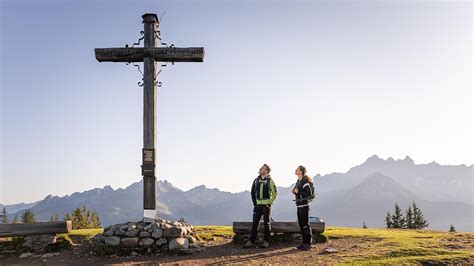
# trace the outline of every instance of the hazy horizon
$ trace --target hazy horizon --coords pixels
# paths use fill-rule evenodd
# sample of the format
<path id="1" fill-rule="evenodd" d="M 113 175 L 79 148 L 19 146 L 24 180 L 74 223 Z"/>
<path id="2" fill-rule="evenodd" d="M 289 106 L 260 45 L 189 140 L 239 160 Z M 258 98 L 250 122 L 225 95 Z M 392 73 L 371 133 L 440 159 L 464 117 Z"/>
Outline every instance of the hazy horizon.
<path id="1" fill-rule="evenodd" d="M 206 53 L 203 63 L 178 63 L 165 67 L 158 78 L 164 85 L 158 89 L 157 110 L 157 180 L 167 179 L 176 186 L 186 190 L 201 184 L 232 192 L 247 190 L 261 165 L 268 162 L 279 186 L 287 186 L 294 181 L 294 169 L 301 164 L 307 166 L 311 175 L 345 171 L 376 153 L 381 158 L 403 158 L 408 155 L 418 164 L 435 162 L 451 165 L 473 165 L 472 44 L 472 2 L 383 1 L 215 1 L 101 1 L 81 0 L 70 2 L 57 1 L 5 0 L 0 2 L 1 158 L 0 203 L 33 202 L 49 194 L 63 195 L 96 187 L 124 187 L 140 179 L 142 136 L 142 89 L 136 85 L 142 79 L 136 68 L 120 63 L 98 63 L 93 48 L 120 47 L 137 41 L 143 28 L 141 14 L 155 13 L 162 18 L 160 29 L 165 42 L 181 47 L 204 46 Z"/>
<path id="2" fill-rule="evenodd" d="M 122 187 L 115 187 L 112 185 L 107 185 L 100 187 L 93 187 L 80 191 L 75 191 L 69 194 L 55 195 L 50 193 L 45 195 L 42 197 L 32 201 L 28 202 L 23 201 L 10 203 L 6 204 L 7 203 L 0 202 L 0 204 L 7 205 L 16 204 L 20 204 L 24 203 L 27 204 L 42 200 L 43 199 L 50 195 L 53 196 L 57 196 L 62 197 L 70 195 L 77 192 L 81 193 L 87 191 L 98 188 L 103 188 L 107 186 L 111 187 L 115 190 L 120 189 L 124 189 L 133 184 L 134 183 L 142 181 L 141 177 L 134 181 L 132 179 L 131 183 L 126 185 Z M 178 186 L 166 178 L 162 179 L 157 178 L 157 182 L 162 181 L 166 181 L 170 183 L 174 186 L 184 191 L 188 191 L 196 187 L 203 185 L 210 189 L 217 189 L 223 192 L 239 193 L 249 191 L 249 189 L 246 189 L 238 191 L 228 191 L 218 187 L 213 187 L 203 184 L 184 189 Z M 402 161 L 407 158 L 397 158 L 389 157 L 385 159 L 381 158 L 377 155 L 374 155 L 369 158 L 376 156 L 381 159 L 385 161 L 392 159 L 395 161 Z M 430 164 L 434 162 L 444 166 L 461 166 L 472 167 L 474 164 L 468 165 L 464 164 L 456 165 L 445 165 L 439 162 L 432 161 Z M 288 187 L 292 185 L 296 180 L 289 184 L 284 185 L 278 184 L 278 178 L 275 178 L 276 185 L 279 187 Z M 345 173 L 350 170 L 348 169 L 344 171 L 338 171 L 327 174 L 341 173 Z M 417 162 L 407 155 L 411 159 L 413 160 L 415 165 L 424 165 Z M 250 178 L 254 178 L 256 176 Z"/>

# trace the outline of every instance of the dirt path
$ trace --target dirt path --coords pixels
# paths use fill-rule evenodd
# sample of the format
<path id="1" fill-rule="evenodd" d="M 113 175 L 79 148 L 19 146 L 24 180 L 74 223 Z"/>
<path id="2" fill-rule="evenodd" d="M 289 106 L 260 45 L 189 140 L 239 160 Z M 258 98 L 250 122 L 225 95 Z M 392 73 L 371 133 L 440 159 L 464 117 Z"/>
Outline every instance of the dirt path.
<path id="1" fill-rule="evenodd" d="M 295 249 L 295 243 L 290 243 L 276 244 L 267 249 L 256 248 L 250 249 L 243 249 L 239 246 L 232 244 L 230 239 L 225 239 L 218 241 L 213 241 L 206 244 L 206 250 L 202 253 L 190 255 L 181 255 L 122 257 L 89 256 L 81 254 L 85 251 L 85 246 L 76 246 L 74 249 L 62 252 L 56 256 L 48 258 L 31 258 L 19 259 L 17 255 L 4 255 L 0 259 L 0 265 L 20 264 L 51 265 L 95 265 L 99 264 L 116 265 L 127 265 L 140 264 L 144 265 L 167 264 L 223 264 L 274 263 L 290 264 L 311 263 L 334 263 L 351 258 L 356 258 L 358 253 L 363 249 L 368 248 L 374 240 L 368 239 L 365 240 L 348 238 L 331 240 L 329 243 L 314 245 L 312 250 L 303 252 Z M 331 248 L 339 250 L 339 252 L 331 253 L 323 252 L 327 248 Z"/>

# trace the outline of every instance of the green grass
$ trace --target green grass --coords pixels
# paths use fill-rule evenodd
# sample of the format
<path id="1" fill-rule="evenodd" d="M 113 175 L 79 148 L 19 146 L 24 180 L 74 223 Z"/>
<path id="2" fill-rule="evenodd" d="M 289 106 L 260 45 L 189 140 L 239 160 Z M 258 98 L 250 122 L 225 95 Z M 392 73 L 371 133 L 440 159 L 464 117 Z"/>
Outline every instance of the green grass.
<path id="1" fill-rule="evenodd" d="M 74 229 L 69 232 L 70 233 L 64 234 L 60 234 L 59 236 L 69 240 L 76 244 L 85 242 L 90 240 L 95 235 L 103 232 L 103 228 L 96 228 L 92 229 Z"/>
<path id="2" fill-rule="evenodd" d="M 338 254 L 350 256 L 345 257 L 341 257 L 343 263 L 359 263 L 363 264 L 372 263 L 389 263 L 393 264 L 408 263 L 472 263 L 474 260 L 474 244 L 469 244 L 474 242 L 474 233 L 453 233 L 429 230 L 375 229 L 350 228 L 334 227 L 327 227 L 324 233 L 329 239 L 354 238 L 361 242 L 367 242 L 371 245 L 351 254 L 346 254 L 344 251 Z M 225 238 L 229 239 L 233 237 L 232 226 L 196 226 L 195 229 L 197 234 L 202 240 L 209 241 L 217 240 Z M 447 246 L 450 244 L 458 244 L 465 243 L 460 249 L 452 249 Z"/>
<path id="3" fill-rule="evenodd" d="M 75 229 L 68 233 L 69 236 L 91 236 L 91 237 L 95 235 L 103 232 L 103 228 L 95 228 L 93 229 Z"/>
<path id="4" fill-rule="evenodd" d="M 349 238 L 355 239 L 355 242 L 363 247 L 355 252 L 348 250 L 337 253 L 333 256 L 340 256 L 339 262 L 346 263 L 366 264 L 371 263 L 388 263 L 392 264 L 411 263 L 461 263 L 466 264 L 474 262 L 474 233 L 453 233 L 429 230 L 374 229 L 331 227 L 327 227 L 324 233 L 330 240 Z M 197 238 L 203 241 L 219 241 L 231 239 L 234 237 L 232 226 L 220 226 L 213 225 L 209 226 L 194 226 Z M 71 239 L 74 243 L 78 243 L 89 240 L 95 235 L 103 232 L 102 228 L 97 229 L 86 229 L 72 230 L 70 233 L 61 235 L 66 239 Z M 457 248 L 453 248 L 449 246 L 457 246 Z"/>
<path id="5" fill-rule="evenodd" d="M 213 225 L 209 226 L 194 226 L 194 229 L 198 238 L 201 240 L 208 241 L 212 241 L 226 239 L 231 239 L 234 235 L 233 231 L 232 230 L 232 226 L 220 226 Z"/>
<path id="6" fill-rule="evenodd" d="M 466 245 L 459 249 L 451 249 L 446 246 L 451 242 L 458 243 L 472 243 L 474 240 L 474 233 L 452 233 L 428 230 L 377 229 L 348 228 L 332 227 L 328 227 L 325 233 L 328 235 L 329 239 L 334 238 L 355 237 L 364 240 L 375 240 L 367 252 L 360 253 L 357 258 L 344 261 L 351 263 L 367 263 L 371 262 L 378 263 L 465 263 L 474 261 L 474 250 L 472 245 Z"/>

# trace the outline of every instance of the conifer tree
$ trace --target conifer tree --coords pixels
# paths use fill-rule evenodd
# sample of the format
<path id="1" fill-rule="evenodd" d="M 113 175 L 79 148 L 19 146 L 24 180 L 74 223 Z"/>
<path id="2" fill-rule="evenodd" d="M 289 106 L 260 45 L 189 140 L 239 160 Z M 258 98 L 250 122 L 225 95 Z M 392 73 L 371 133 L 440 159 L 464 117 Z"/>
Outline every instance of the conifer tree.
<path id="1" fill-rule="evenodd" d="M 26 209 L 24 213 L 23 212 L 21 219 L 23 224 L 24 223 L 35 223 L 36 221 L 36 217 L 34 213 L 31 209 Z"/>
<path id="2" fill-rule="evenodd" d="M 92 211 L 92 213 L 89 209 L 88 211 L 85 205 L 81 208 L 75 208 L 77 209 L 72 212 L 72 214 L 67 213 L 65 217 L 64 216 L 64 220 L 71 220 L 73 225 L 74 230 L 75 229 L 96 228 L 100 228 L 101 224 L 99 216 L 96 210 Z"/>
<path id="3" fill-rule="evenodd" d="M 366 229 L 367 229 L 367 227 L 365 221 L 363 223 L 363 227 L 361 228 Z"/>
<path id="4" fill-rule="evenodd" d="M 387 212 L 387 216 L 386 214 L 385 220 L 387 228 L 393 228 L 392 219 L 391 217 L 393 216 L 389 213 L 391 212 Z"/>
<path id="5" fill-rule="evenodd" d="M 19 224 L 20 222 L 20 220 L 17 214 L 16 216 L 15 214 L 13 222 L 15 224 Z"/>
<path id="6" fill-rule="evenodd" d="M 400 208 L 396 202 L 395 207 L 395 211 L 393 215 L 392 216 L 392 222 L 393 228 L 398 228 L 400 229 L 405 227 L 405 219 L 402 214 L 402 212 Z"/>
<path id="7" fill-rule="evenodd" d="M 91 228 L 100 228 L 101 226 L 101 224 L 99 216 L 96 210 L 94 210 L 91 217 Z"/>
<path id="8" fill-rule="evenodd" d="M 84 222 L 82 214 L 80 209 L 79 208 L 75 208 L 77 209 L 72 213 L 72 224 L 74 229 L 80 229 L 84 228 Z"/>
<path id="9" fill-rule="evenodd" d="M 456 232 L 456 231 L 453 225 L 451 223 L 449 232 Z"/>
<path id="10" fill-rule="evenodd" d="M 429 224 L 429 222 L 428 221 L 424 219 L 422 211 L 417 206 L 415 202 L 413 200 L 412 208 L 413 206 L 413 213 L 414 225 L 414 229 L 422 229 L 428 226 Z"/>
<path id="11" fill-rule="evenodd" d="M 408 209 L 406 212 L 405 220 L 406 222 L 406 228 L 409 229 L 414 229 L 414 220 L 413 211 L 410 205 Z"/>
<path id="12" fill-rule="evenodd" d="M 7 224 L 8 222 L 7 212 L 5 207 L 4 207 L 1 214 L 2 218 L 2 222 L 3 224 Z"/>
<path id="13" fill-rule="evenodd" d="M 92 222 L 91 218 L 92 218 L 89 210 L 87 210 L 83 218 L 84 218 L 84 223 L 85 221 L 84 226 L 86 228 L 92 228 Z"/>

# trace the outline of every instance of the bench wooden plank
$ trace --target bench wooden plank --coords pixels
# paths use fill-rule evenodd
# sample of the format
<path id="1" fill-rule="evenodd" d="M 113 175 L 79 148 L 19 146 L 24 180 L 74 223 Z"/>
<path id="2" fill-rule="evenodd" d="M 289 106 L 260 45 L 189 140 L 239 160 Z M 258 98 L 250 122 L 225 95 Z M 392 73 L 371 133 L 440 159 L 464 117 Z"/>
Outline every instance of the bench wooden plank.
<path id="1" fill-rule="evenodd" d="M 0 224 L 0 237 L 11 237 L 18 236 L 35 235 L 48 234 L 67 233 L 72 230 L 72 221 L 57 221 L 55 222 L 40 222 L 28 224 Z"/>
<path id="2" fill-rule="evenodd" d="M 271 222 L 271 232 L 278 233 L 299 233 L 300 229 L 297 222 Z M 252 222 L 233 222 L 233 233 L 250 233 L 252 226 Z M 311 222 L 310 224 L 313 233 L 323 233 L 325 229 L 325 222 Z M 259 232 L 263 232 L 265 228 L 262 221 L 259 226 Z"/>

